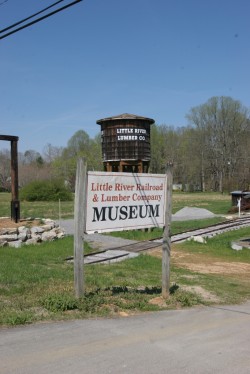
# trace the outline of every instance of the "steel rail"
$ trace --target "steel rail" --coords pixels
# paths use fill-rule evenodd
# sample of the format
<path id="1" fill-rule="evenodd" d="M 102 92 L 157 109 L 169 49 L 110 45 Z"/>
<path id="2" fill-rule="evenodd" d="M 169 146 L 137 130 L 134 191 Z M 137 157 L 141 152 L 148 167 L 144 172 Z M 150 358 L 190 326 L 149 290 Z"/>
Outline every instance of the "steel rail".
<path id="1" fill-rule="evenodd" d="M 250 226 L 250 216 L 248 217 L 243 217 L 227 221 L 222 222 L 217 224 L 208 226 L 204 228 L 192 230 L 187 231 L 176 234 L 171 237 L 171 243 L 179 243 L 187 240 L 191 237 L 195 236 L 210 237 L 230 231 Z M 118 254 L 110 257 L 104 258 L 100 258 L 100 254 L 104 254 L 108 251 L 122 250 L 129 252 L 144 252 L 151 249 L 161 246 L 162 242 L 162 237 L 159 238 L 128 244 L 124 246 L 116 247 L 90 253 L 84 255 L 84 259 L 86 259 L 86 265 L 90 264 L 105 263 L 109 263 L 110 261 L 118 259 L 122 257 L 126 258 L 126 254 Z M 92 257 L 96 256 L 96 260 L 91 258 L 91 262 L 87 262 L 87 258 L 91 256 Z M 73 257 L 69 257 L 64 260 L 73 260 Z"/>

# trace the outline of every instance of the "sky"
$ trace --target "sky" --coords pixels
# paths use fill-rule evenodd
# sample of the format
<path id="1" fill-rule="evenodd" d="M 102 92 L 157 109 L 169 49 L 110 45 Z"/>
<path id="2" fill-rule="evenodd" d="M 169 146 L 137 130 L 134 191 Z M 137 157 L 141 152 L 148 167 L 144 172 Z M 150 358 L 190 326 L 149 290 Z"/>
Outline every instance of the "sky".
<path id="1" fill-rule="evenodd" d="M 189 125 L 186 116 L 191 108 L 206 103 L 212 96 L 229 96 L 250 108 L 250 0 L 84 0 L 71 7 L 25 29 L 0 40 L 0 134 L 19 136 L 18 151 L 34 150 L 41 153 L 48 144 L 58 147 L 66 147 L 69 139 L 79 130 L 84 130 L 93 139 L 101 130 L 96 120 L 124 113 L 128 113 L 153 118 L 157 125 L 164 124 L 175 128 Z M 57 0 L 0 0 L 0 30 L 52 4 Z M 0 151 L 9 147 L 6 141 L 0 141 Z M 69 4 L 74 0 L 65 0 L 54 9 Z"/>

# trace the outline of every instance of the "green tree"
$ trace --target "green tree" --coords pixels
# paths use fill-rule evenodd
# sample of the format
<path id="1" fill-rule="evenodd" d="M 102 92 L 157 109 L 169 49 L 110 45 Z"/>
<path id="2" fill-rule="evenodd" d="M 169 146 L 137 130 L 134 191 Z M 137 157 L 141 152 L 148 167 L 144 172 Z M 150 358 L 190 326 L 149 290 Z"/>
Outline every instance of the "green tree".
<path id="1" fill-rule="evenodd" d="M 70 138 L 67 144 L 67 151 L 70 156 L 73 157 L 80 155 L 84 155 L 88 154 L 90 146 L 91 141 L 89 135 L 83 130 L 79 130 Z"/>
<path id="2" fill-rule="evenodd" d="M 77 161 L 78 158 L 81 157 L 85 158 L 87 165 L 88 170 L 102 170 L 101 147 L 101 136 L 97 135 L 94 139 L 91 139 L 87 133 L 83 130 L 79 130 L 70 138 L 68 142 L 66 147 L 61 151 L 61 156 L 56 158 L 53 162 L 54 173 L 57 177 L 62 179 L 67 182 L 71 189 L 73 190 L 75 185 L 75 180 Z"/>
<path id="3" fill-rule="evenodd" d="M 168 162 L 176 163 L 178 157 L 179 139 L 178 133 L 173 127 L 169 126 L 163 124 L 159 126 L 155 125 L 151 125 L 151 156 L 150 169 L 152 173 L 161 173 L 165 171 L 165 168 Z"/>

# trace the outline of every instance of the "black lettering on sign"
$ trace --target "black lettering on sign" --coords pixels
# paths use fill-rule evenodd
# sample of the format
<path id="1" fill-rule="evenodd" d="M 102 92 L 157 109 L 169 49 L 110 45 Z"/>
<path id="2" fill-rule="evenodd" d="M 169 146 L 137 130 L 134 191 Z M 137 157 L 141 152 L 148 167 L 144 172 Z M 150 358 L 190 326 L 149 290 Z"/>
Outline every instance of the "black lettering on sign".
<path id="1" fill-rule="evenodd" d="M 150 218 L 155 217 L 159 217 L 159 210 L 160 204 L 154 205 L 149 205 L 151 204 L 146 205 L 142 205 L 117 206 L 108 206 L 99 208 L 97 207 L 93 207 L 93 217 L 92 222 L 102 221 L 106 221 L 110 220 L 111 221 L 131 219 L 144 218 L 148 217 Z"/>

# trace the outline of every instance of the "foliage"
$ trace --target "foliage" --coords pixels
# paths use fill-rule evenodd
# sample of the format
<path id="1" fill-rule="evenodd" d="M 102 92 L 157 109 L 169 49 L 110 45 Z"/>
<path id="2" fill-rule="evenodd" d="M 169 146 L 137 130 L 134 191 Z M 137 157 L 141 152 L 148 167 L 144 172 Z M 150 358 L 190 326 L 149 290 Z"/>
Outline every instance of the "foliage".
<path id="1" fill-rule="evenodd" d="M 250 151 L 250 140 L 249 131 L 250 125 L 249 110 L 238 101 L 230 97 L 211 97 L 207 102 L 198 106 L 191 108 L 187 115 L 189 126 L 175 127 L 164 124 L 151 125 L 151 150 L 150 173 L 164 173 L 167 163 L 173 162 L 173 183 L 181 185 L 181 190 L 186 192 L 201 191 L 230 192 L 234 190 L 248 190 L 250 183 L 250 171 L 249 167 Z M 78 157 L 83 157 L 86 161 L 88 170 L 103 171 L 100 133 L 92 139 L 84 130 L 77 130 L 69 140 L 66 147 L 55 147 L 49 144 L 44 148 L 43 156 L 34 150 L 28 150 L 23 154 L 19 152 L 19 183 L 21 187 L 35 180 L 41 180 L 60 179 L 66 181 L 72 192 L 74 191 L 77 162 Z M 10 152 L 4 149 L 0 154 L 0 190 L 10 191 Z"/>
<path id="2" fill-rule="evenodd" d="M 168 162 L 173 162 L 173 173 L 174 183 L 181 184 L 183 191 L 217 191 L 221 192 L 239 189 L 248 189 L 250 182 L 250 171 L 248 166 L 250 157 L 250 142 L 249 131 L 250 125 L 249 110 L 243 106 L 240 102 L 229 97 L 212 97 L 206 103 L 190 109 L 187 117 L 190 126 L 174 128 L 166 125 L 151 126 L 151 161 L 150 168 L 153 173 L 163 173 Z"/>
<path id="3" fill-rule="evenodd" d="M 61 156 L 56 158 L 52 164 L 53 169 L 56 176 L 62 178 L 67 181 L 72 191 L 74 190 L 76 173 L 77 159 L 80 157 L 84 158 L 87 164 L 88 170 L 102 170 L 101 147 L 101 139 L 100 135 L 96 136 L 94 139 L 90 139 L 87 133 L 83 130 L 79 130 L 70 138 L 68 142 L 67 147 L 63 149 Z"/>
<path id="4" fill-rule="evenodd" d="M 34 321 L 32 312 L 19 310 L 14 310 L 10 311 L 9 309 L 8 313 L 5 314 L 3 318 L 3 324 L 6 325 L 14 326 L 18 325 L 22 325 L 30 323 L 33 321 Z"/>
<path id="5" fill-rule="evenodd" d="M 56 201 L 60 200 L 65 201 L 72 200 L 72 196 L 71 193 L 62 181 L 56 180 L 51 181 L 34 181 L 27 185 L 23 187 L 20 191 L 20 199 L 30 201 Z"/>
<path id="6" fill-rule="evenodd" d="M 78 301 L 75 297 L 68 293 L 54 293 L 56 294 L 52 294 L 46 295 L 41 299 L 41 303 L 43 307 L 44 307 L 48 310 L 53 312 L 62 311 L 73 310 L 78 308 Z"/>
<path id="7" fill-rule="evenodd" d="M 182 289 L 178 286 L 175 287 L 177 288 L 173 291 L 172 296 L 178 306 L 178 304 L 182 307 L 191 307 L 200 304 L 204 304 L 204 302 L 201 297 L 197 294 L 192 292 L 186 291 Z"/>

